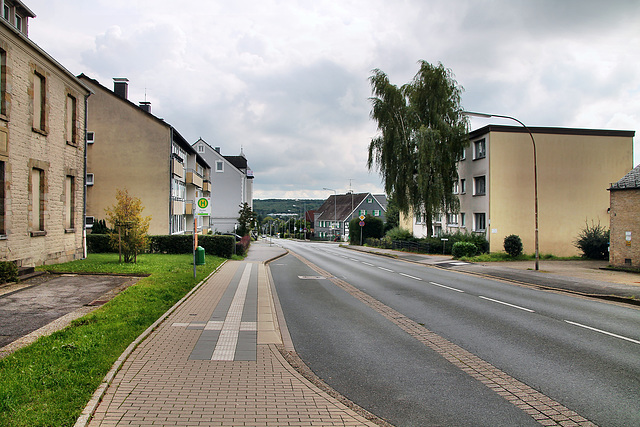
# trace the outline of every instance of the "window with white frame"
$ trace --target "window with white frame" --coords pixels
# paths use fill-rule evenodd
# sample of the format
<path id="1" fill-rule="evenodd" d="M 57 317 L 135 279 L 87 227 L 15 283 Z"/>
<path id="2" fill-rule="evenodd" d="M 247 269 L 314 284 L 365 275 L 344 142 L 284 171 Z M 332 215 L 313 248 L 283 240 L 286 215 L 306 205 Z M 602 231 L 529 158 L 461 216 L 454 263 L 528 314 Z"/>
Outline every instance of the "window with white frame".
<path id="1" fill-rule="evenodd" d="M 380 215 L 380 210 L 375 210 L 373 211 L 374 217 L 379 217 Z"/>
<path id="2" fill-rule="evenodd" d="M 86 176 L 86 184 L 87 186 L 91 186 L 94 185 L 94 174 L 92 173 L 87 173 Z"/>
<path id="3" fill-rule="evenodd" d="M 224 162 L 221 160 L 217 160 L 215 163 L 215 171 L 218 172 L 224 172 Z"/>
<path id="4" fill-rule="evenodd" d="M 474 231 L 485 231 L 486 229 L 486 214 L 484 213 L 475 213 L 474 216 Z"/>
<path id="5" fill-rule="evenodd" d="M 198 152 L 200 153 L 204 152 L 204 146 L 203 144 L 199 144 L 198 147 Z"/>
<path id="6" fill-rule="evenodd" d="M 485 139 L 480 139 L 482 140 L 475 141 L 474 144 L 474 159 L 478 159 L 485 158 L 486 156 L 486 144 Z"/>
<path id="7" fill-rule="evenodd" d="M 172 178 L 171 193 L 172 198 L 180 200 L 184 200 L 186 196 L 186 184 L 183 182 L 175 178 Z"/>
<path id="8" fill-rule="evenodd" d="M 94 221 L 94 217 L 92 216 L 86 216 L 85 219 L 85 228 L 89 228 L 89 229 L 93 227 Z"/>
<path id="9" fill-rule="evenodd" d="M 184 160 L 187 156 L 186 151 L 175 142 L 173 142 L 172 145 L 172 153 L 178 157 L 178 158 L 184 162 Z"/>
<path id="10" fill-rule="evenodd" d="M 461 227 L 466 227 L 466 214 L 464 213 L 460 213 L 460 217 L 459 224 Z"/>
<path id="11" fill-rule="evenodd" d="M 453 184 L 453 191 L 452 189 L 453 194 L 459 194 L 459 182 L 456 180 Z"/>
<path id="12" fill-rule="evenodd" d="M 415 223 L 418 224 L 423 224 L 424 222 L 424 218 L 422 214 L 423 213 L 418 212 L 415 216 Z"/>
<path id="13" fill-rule="evenodd" d="M 457 226 L 458 224 L 458 215 L 456 214 L 450 213 L 448 214 L 447 215 L 447 224 Z"/>
<path id="14" fill-rule="evenodd" d="M 460 192 L 461 194 L 465 194 L 466 192 L 466 179 L 460 179 Z"/>
<path id="15" fill-rule="evenodd" d="M 474 195 L 485 195 L 486 193 L 486 180 L 485 176 L 480 176 L 478 177 L 474 177 Z"/>
<path id="16" fill-rule="evenodd" d="M 89 144 L 93 144 L 95 139 L 95 132 L 89 131 L 86 134 L 87 143 Z"/>

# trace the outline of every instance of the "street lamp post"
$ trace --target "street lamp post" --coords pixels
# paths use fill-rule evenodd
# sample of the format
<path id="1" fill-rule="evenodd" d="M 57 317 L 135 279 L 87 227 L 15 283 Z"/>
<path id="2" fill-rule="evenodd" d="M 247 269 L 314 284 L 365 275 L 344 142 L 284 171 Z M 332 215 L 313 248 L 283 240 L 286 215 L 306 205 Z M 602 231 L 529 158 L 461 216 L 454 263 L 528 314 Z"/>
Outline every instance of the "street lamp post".
<path id="1" fill-rule="evenodd" d="M 334 192 L 334 221 L 337 222 L 337 194 L 336 190 L 327 188 L 322 188 L 325 190 Z M 332 227 L 334 239 L 335 241 L 335 229 L 336 228 Z"/>
<path id="2" fill-rule="evenodd" d="M 534 244 L 535 246 L 535 270 L 539 271 L 539 240 L 538 233 L 539 235 L 538 212 L 538 190 L 537 167 L 537 157 L 535 140 L 531 131 L 524 123 L 514 117 L 503 115 L 482 113 L 466 111 L 462 113 L 467 116 L 471 116 L 483 118 L 492 118 L 490 117 L 502 118 L 512 120 L 518 123 L 528 132 L 532 142 L 533 150 L 534 180 L 534 200 L 535 222 Z"/>

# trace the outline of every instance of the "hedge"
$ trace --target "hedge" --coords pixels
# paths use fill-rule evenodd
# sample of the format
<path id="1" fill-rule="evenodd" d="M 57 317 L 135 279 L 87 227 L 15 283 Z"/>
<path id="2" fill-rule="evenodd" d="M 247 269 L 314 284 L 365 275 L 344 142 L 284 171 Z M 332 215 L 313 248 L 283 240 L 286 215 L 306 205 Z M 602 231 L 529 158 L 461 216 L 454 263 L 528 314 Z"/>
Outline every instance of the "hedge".
<path id="1" fill-rule="evenodd" d="M 193 247 L 193 235 L 154 235 L 149 237 L 149 245 L 147 253 L 181 254 L 192 253 Z M 227 258 L 231 258 L 234 250 L 235 240 L 234 236 L 220 235 L 198 235 L 198 245 L 204 248 L 206 254 Z M 117 250 L 112 248 L 109 243 L 109 234 L 87 234 L 87 248 L 89 253 L 100 253 L 117 252 Z"/>

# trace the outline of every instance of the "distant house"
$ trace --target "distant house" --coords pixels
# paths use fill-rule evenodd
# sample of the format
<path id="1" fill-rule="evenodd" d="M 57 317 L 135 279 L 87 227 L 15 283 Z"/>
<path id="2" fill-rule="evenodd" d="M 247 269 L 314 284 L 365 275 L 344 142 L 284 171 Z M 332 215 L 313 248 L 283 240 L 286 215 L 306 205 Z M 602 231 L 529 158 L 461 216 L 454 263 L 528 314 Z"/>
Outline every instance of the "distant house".
<path id="1" fill-rule="evenodd" d="M 0 261 L 11 261 L 22 267 L 63 262 L 83 258 L 84 169 L 86 100 L 91 92 L 74 75 L 28 38 L 29 19 L 36 16 L 20 1 L 3 0 L 0 24 Z"/>
<path id="2" fill-rule="evenodd" d="M 631 267 L 640 268 L 640 165 L 638 165 L 621 179 L 609 187 L 610 197 L 610 255 L 609 260 L 611 265 L 617 267 Z"/>
<path id="3" fill-rule="evenodd" d="M 362 215 L 368 215 L 379 218 L 384 222 L 387 206 L 387 199 L 386 195 L 374 195 L 370 193 L 349 193 L 345 194 L 335 195 L 330 196 L 314 214 L 314 231 L 316 237 L 325 238 L 333 238 L 338 237 L 343 240 L 348 239 L 349 229 L 349 221 Z"/>
<path id="4" fill-rule="evenodd" d="M 530 135 L 524 127 L 489 125 L 469 133 L 469 144 L 462 159 L 458 163 L 458 179 L 453 189 L 460 202 L 459 212 L 442 212 L 436 215 L 432 230 L 428 230 L 423 217 L 419 212 L 408 217 L 401 214 L 400 226 L 411 231 L 417 238 L 457 231 L 481 234 L 489 241 L 491 251 L 502 251 L 505 237 L 511 234 L 520 235 L 526 253 L 534 253 L 534 240 L 535 228 L 533 146 Z M 609 196 L 607 192 L 608 185 L 631 169 L 633 156 L 634 131 L 537 127 L 531 127 L 537 150 L 539 218 L 539 253 L 566 256 L 578 255 L 578 251 L 573 243 L 587 220 L 599 221 L 605 226 L 608 222 Z"/>
<path id="5" fill-rule="evenodd" d="M 136 105 L 128 100 L 128 79 L 115 77 L 113 91 L 103 86 L 97 81 L 82 74 L 79 79 L 95 92 L 89 100 L 89 112 L 87 131 L 87 209 L 86 227 L 91 228 L 94 221 L 105 218 L 105 209 L 115 205 L 116 189 L 127 189 L 130 195 L 140 199 L 144 208 L 142 216 L 152 216 L 148 233 L 157 235 L 193 233 L 193 202 L 199 197 L 209 195 L 210 167 L 204 159 L 198 155 L 187 141 L 174 127 L 151 113 L 151 105 L 147 101 Z M 208 227 L 198 223 L 199 231 L 206 232 Z"/>
<path id="6" fill-rule="evenodd" d="M 243 152 L 236 156 L 225 156 L 221 154 L 220 147 L 213 147 L 201 138 L 192 145 L 194 149 L 211 167 L 211 197 L 212 213 L 209 219 L 209 228 L 214 232 L 226 233 L 235 231 L 237 227 L 237 221 L 239 214 L 240 206 L 246 203 L 253 209 L 253 171 L 249 168 L 247 160 Z"/>

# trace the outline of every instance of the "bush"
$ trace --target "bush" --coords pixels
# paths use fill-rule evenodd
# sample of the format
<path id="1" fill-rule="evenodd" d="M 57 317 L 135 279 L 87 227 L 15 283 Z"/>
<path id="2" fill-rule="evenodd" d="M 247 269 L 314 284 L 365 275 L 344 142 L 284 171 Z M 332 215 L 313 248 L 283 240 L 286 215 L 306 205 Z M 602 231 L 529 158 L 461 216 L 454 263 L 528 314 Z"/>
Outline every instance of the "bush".
<path id="1" fill-rule="evenodd" d="M 235 243 L 236 247 L 236 255 L 243 256 L 246 254 L 250 245 L 251 240 L 250 236 L 246 235 L 245 234 L 240 241 Z"/>
<path id="2" fill-rule="evenodd" d="M 368 238 L 381 238 L 384 234 L 384 224 L 382 220 L 376 217 L 370 215 L 366 215 L 364 220 L 365 224 L 363 227 L 359 227 L 360 218 L 353 218 L 349 223 L 349 240 L 351 244 L 360 245 L 360 234 L 362 231 L 362 241 L 364 242 Z"/>
<path id="3" fill-rule="evenodd" d="M 94 234 L 107 234 L 113 230 L 110 230 L 106 224 L 106 222 L 103 218 L 102 220 L 95 221 L 92 228 L 91 229 L 91 233 Z"/>
<path id="4" fill-rule="evenodd" d="M 8 261 L 2 261 L 0 264 L 0 283 L 13 282 L 17 281 L 18 277 L 18 269 L 15 263 Z"/>
<path id="5" fill-rule="evenodd" d="M 415 239 L 412 233 L 408 230 L 403 229 L 399 227 L 395 227 L 386 232 L 385 238 L 388 238 L 393 241 L 394 240 L 415 240 Z"/>
<path id="6" fill-rule="evenodd" d="M 513 235 L 506 236 L 504 240 L 504 251 L 512 257 L 516 257 L 522 254 L 523 246 L 520 237 L 517 235 L 511 234 Z"/>
<path id="7" fill-rule="evenodd" d="M 112 248 L 109 241 L 109 235 L 105 234 L 97 234 L 92 232 L 91 234 L 87 234 L 86 238 L 87 246 L 87 253 L 109 253 L 118 252 Z"/>
<path id="8" fill-rule="evenodd" d="M 149 240 L 148 253 L 171 254 L 183 254 L 192 253 L 193 249 L 193 235 L 155 235 L 153 236 L 148 236 Z M 198 244 L 205 249 L 205 254 L 227 258 L 231 258 L 234 250 L 235 239 L 233 236 L 221 235 L 198 235 Z M 87 248 L 89 253 L 103 253 L 118 252 L 109 246 L 109 235 L 93 234 L 87 235 Z"/>
<path id="9" fill-rule="evenodd" d="M 609 230 L 599 224 L 595 225 L 594 226 L 593 220 L 591 226 L 585 223 L 585 228 L 581 230 L 574 244 L 579 249 L 582 251 L 584 257 L 591 259 L 603 259 L 605 260 L 609 258 L 609 252 L 608 248 L 609 242 Z"/>
<path id="10" fill-rule="evenodd" d="M 452 252 L 453 257 L 457 259 L 463 257 L 471 257 L 475 255 L 478 250 L 474 243 L 468 242 L 464 242 L 460 241 L 453 244 L 451 254 Z"/>

